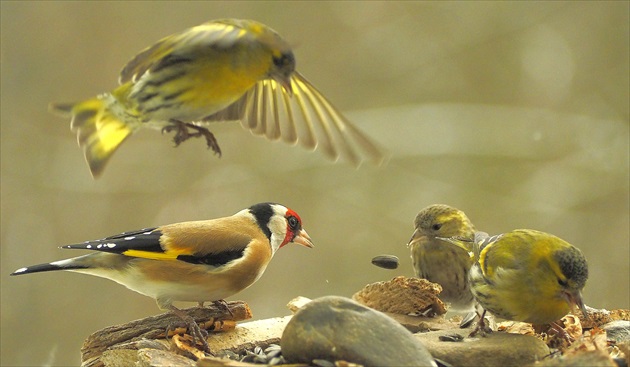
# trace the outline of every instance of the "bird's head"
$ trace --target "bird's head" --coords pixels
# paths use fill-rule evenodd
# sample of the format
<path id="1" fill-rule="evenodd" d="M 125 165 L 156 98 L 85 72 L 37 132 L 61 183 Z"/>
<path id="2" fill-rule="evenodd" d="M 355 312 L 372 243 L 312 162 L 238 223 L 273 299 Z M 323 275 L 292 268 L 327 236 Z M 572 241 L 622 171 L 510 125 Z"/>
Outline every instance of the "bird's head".
<path id="1" fill-rule="evenodd" d="M 474 235 L 475 229 L 465 213 L 455 208 L 442 204 L 435 204 L 425 208 L 418 213 L 414 222 L 415 230 L 408 244 L 408 246 L 415 242 L 420 241 L 420 242 L 429 241 L 435 238 L 460 238 L 472 239 Z"/>
<path id="2" fill-rule="evenodd" d="M 273 253 L 282 247 L 290 243 L 298 244 L 310 248 L 314 247 L 311 239 L 307 233 L 302 227 L 302 221 L 298 214 L 292 210 L 282 205 L 273 203 L 260 203 L 249 208 L 250 213 L 254 216 L 258 224 L 269 239 L 271 244 Z"/>

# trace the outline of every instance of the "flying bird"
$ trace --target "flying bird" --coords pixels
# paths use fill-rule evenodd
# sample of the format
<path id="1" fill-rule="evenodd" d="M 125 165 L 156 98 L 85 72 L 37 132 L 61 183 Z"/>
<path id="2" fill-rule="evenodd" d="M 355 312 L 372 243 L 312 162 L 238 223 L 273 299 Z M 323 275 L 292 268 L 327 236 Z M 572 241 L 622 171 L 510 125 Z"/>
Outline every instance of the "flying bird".
<path id="1" fill-rule="evenodd" d="M 366 159 L 377 165 L 383 162 L 385 156 L 381 148 L 343 116 L 309 81 L 296 70 L 296 60 L 289 44 L 271 28 L 252 20 L 223 19 L 208 22 L 164 38 L 139 53 L 126 64 L 120 73 L 119 86 L 111 92 L 77 103 L 51 105 L 51 111 L 71 118 L 71 129 L 75 132 L 93 177 L 98 178 L 114 152 L 131 135 L 143 127 L 174 133 L 174 144 L 178 145 L 192 137 L 203 137 L 210 149 L 220 156 L 222 152 L 215 136 L 207 128 L 209 123 L 219 121 L 240 121 L 243 127 L 270 140 L 281 140 L 290 144 L 299 144 L 310 150 L 318 148 L 331 160 L 342 158 L 357 166 Z"/>

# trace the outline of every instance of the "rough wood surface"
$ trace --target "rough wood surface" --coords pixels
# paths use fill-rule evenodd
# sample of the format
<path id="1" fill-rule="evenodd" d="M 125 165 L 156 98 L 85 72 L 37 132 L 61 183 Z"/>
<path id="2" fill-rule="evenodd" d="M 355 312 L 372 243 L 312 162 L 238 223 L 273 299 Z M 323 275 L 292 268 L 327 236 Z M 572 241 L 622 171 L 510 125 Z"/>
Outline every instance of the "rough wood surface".
<path id="1" fill-rule="evenodd" d="M 165 339 L 165 330 L 175 328 L 168 336 L 185 332 L 186 328 L 182 320 L 171 312 L 149 317 L 124 324 L 112 326 L 98 331 L 88 337 L 81 348 L 83 366 L 89 367 L 103 366 L 100 356 L 107 350 L 126 349 L 136 349 L 141 350 L 149 348 L 154 349 L 162 349 L 156 343 L 155 339 Z M 201 328 L 210 331 L 223 326 L 223 323 L 217 323 L 218 320 L 229 320 L 238 321 L 250 319 L 252 315 L 247 304 L 241 301 L 227 302 L 231 314 L 222 308 L 211 305 L 203 308 L 195 307 L 184 310 L 194 318 Z M 121 352 L 121 356 L 127 352 Z"/>
<path id="2" fill-rule="evenodd" d="M 286 325 L 293 316 L 286 316 L 248 322 L 240 324 L 234 331 L 220 334 L 215 337 L 211 336 L 208 340 L 210 348 L 214 351 L 229 351 L 238 354 L 242 353 L 246 350 L 252 349 L 257 346 L 264 348 L 271 344 L 279 344 L 282 333 Z"/>
<path id="3" fill-rule="evenodd" d="M 91 366 L 117 367 L 121 366 L 174 366 L 178 367 L 199 366 L 226 366 L 233 367 L 256 366 L 255 364 L 234 361 L 205 355 L 202 351 L 191 346 L 189 335 L 180 336 L 176 334 L 169 342 L 143 339 L 139 341 L 119 344 L 105 351 L 98 357 L 93 358 Z M 207 340 L 211 350 L 217 355 L 236 354 L 242 354 L 247 350 L 252 350 L 258 346 L 264 348 L 271 344 L 279 343 L 283 330 L 292 316 L 281 317 L 242 323 L 232 331 L 209 335 Z"/>
<path id="4" fill-rule="evenodd" d="M 379 282 L 366 285 L 363 289 L 353 295 L 353 299 L 358 302 L 379 311 L 397 314 L 418 314 L 430 317 L 446 313 L 446 305 L 437 297 L 442 289 L 440 285 L 421 279 L 414 277 L 410 278 L 402 276 L 398 276 L 389 281 Z"/>

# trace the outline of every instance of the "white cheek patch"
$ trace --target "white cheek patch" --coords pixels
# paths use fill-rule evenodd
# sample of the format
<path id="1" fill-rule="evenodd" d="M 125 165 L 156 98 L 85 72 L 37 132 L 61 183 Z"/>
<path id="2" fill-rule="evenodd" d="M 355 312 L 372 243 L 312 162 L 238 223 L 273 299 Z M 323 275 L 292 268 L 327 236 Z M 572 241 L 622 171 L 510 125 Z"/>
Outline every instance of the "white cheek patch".
<path id="1" fill-rule="evenodd" d="M 270 239 L 272 250 L 272 255 L 277 251 L 284 240 L 286 233 L 286 225 L 287 227 L 286 221 L 283 217 L 275 216 L 269 223 L 269 228 L 272 234 Z"/>

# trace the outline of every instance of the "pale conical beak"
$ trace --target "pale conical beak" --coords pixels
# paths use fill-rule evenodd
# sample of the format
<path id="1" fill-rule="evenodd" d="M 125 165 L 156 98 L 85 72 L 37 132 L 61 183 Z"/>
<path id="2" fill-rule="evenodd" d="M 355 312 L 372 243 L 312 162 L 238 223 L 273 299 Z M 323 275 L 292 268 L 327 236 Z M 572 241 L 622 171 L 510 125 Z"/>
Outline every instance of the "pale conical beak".
<path id="1" fill-rule="evenodd" d="M 277 82 L 282 88 L 284 92 L 290 96 L 293 96 L 292 79 L 293 78 L 289 75 L 290 76 L 273 75 L 273 80 Z"/>
<path id="2" fill-rule="evenodd" d="M 409 240 L 407 244 L 407 247 L 409 247 L 413 244 L 412 243 L 418 240 L 418 235 L 419 231 L 416 229 Z"/>
<path id="3" fill-rule="evenodd" d="M 587 312 L 585 305 L 583 301 L 582 296 L 580 291 L 575 292 L 577 293 L 571 294 L 570 293 L 570 298 L 573 303 L 574 304 L 579 308 L 583 315 L 585 319 L 590 319 L 590 318 Z"/>
<path id="4" fill-rule="evenodd" d="M 309 248 L 313 248 L 314 246 L 311 239 L 307 233 L 304 229 L 301 229 L 299 233 L 295 237 L 292 242 Z"/>
<path id="5" fill-rule="evenodd" d="M 288 96 L 293 96 L 293 90 L 290 77 L 288 79 L 281 83 L 282 87 L 286 94 L 290 95 Z"/>

